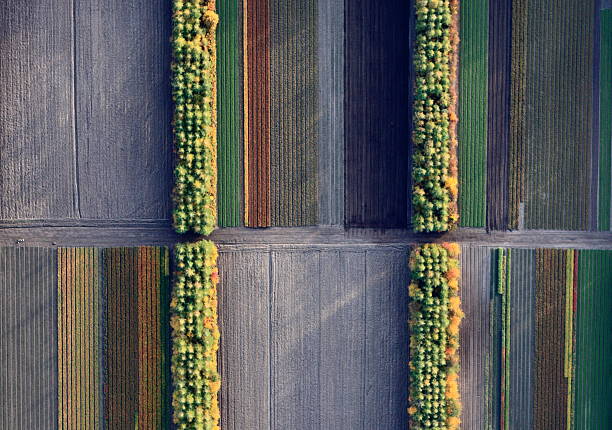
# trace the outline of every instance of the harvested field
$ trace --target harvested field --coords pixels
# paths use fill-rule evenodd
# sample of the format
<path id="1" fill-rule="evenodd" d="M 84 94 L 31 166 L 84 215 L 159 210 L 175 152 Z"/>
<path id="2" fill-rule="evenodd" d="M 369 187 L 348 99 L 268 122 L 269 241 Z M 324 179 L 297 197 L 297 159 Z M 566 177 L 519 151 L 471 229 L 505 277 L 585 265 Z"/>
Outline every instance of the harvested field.
<path id="1" fill-rule="evenodd" d="M 466 227 L 485 227 L 486 223 L 487 133 L 488 85 L 489 0 L 468 0 L 460 2 L 460 47 L 458 112 L 459 166 L 459 181 L 460 191 L 459 195 L 460 225 Z"/>
<path id="2" fill-rule="evenodd" d="M 58 394 L 62 394 L 58 387 L 58 367 L 58 358 L 62 360 L 63 355 L 58 356 L 58 326 L 57 313 L 60 308 L 57 301 L 57 252 L 51 248 L 34 248 L 0 247 L 0 388 L 0 428 L 13 430 L 52 429 L 57 427 L 58 419 Z"/>

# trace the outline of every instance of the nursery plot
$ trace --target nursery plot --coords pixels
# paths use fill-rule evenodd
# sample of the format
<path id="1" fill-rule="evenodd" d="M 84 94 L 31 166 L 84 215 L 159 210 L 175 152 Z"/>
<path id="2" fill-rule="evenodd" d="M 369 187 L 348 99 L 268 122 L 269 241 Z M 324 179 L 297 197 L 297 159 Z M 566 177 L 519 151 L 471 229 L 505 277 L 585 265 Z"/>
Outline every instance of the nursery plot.
<path id="1" fill-rule="evenodd" d="M 609 359 L 612 349 L 608 334 L 612 321 L 608 311 L 612 305 L 612 295 L 608 287 L 612 284 L 612 251 L 546 249 L 464 248 L 462 258 L 462 303 L 466 314 L 461 334 L 462 369 L 461 374 L 463 401 L 462 423 L 465 428 L 531 429 L 550 428 L 575 428 L 579 429 L 604 428 L 611 418 L 607 400 L 612 394 L 607 384 L 601 383 L 612 370 L 612 365 Z M 487 326 L 490 336 L 477 335 Z M 492 290 L 485 291 L 487 284 Z"/>
<path id="2" fill-rule="evenodd" d="M 320 9 L 327 10 L 327 5 L 315 0 L 302 1 L 256 0 L 225 0 L 218 2 L 221 21 L 218 33 L 219 118 L 218 134 L 219 174 L 219 225 L 223 227 L 246 225 L 252 227 L 316 225 L 319 221 L 319 199 L 325 200 L 325 210 L 329 211 L 332 189 L 319 190 L 319 180 L 327 185 L 333 168 L 319 169 L 319 150 L 340 145 L 330 140 L 329 122 L 336 119 L 337 113 L 331 111 L 330 103 L 336 105 L 341 96 L 335 95 L 323 103 L 320 98 L 319 53 L 328 55 L 332 47 L 319 45 L 319 22 L 327 23 L 339 18 L 335 16 L 319 18 Z M 322 110 L 330 116 L 325 118 L 326 128 L 321 130 Z M 324 160 L 324 165 L 339 165 L 338 160 Z M 332 73 L 324 63 L 326 78 Z M 323 222 L 329 223 L 330 215 L 326 213 Z"/>
<path id="3" fill-rule="evenodd" d="M 526 180 L 525 229 L 589 230 L 589 211 L 591 199 L 591 163 L 593 99 L 593 66 L 594 0 L 579 2 L 572 0 L 550 2 L 528 1 L 527 64 L 527 80 L 525 113 L 526 141 L 525 176 Z"/>
<path id="4" fill-rule="evenodd" d="M 459 157 L 459 181 L 460 191 L 459 195 L 460 225 L 467 227 L 485 227 L 486 218 L 487 134 L 488 75 L 489 11 L 489 0 L 469 0 L 460 2 L 460 42 L 459 79 L 458 137 L 460 144 L 458 149 Z"/>
<path id="5" fill-rule="evenodd" d="M 95 429 L 132 429 L 138 424 L 141 428 L 154 429 L 168 428 L 169 422 L 169 360 L 167 356 L 168 317 L 166 309 L 168 305 L 169 257 L 167 248 L 151 247 L 134 248 L 59 248 L 56 274 L 58 281 L 57 347 L 58 355 L 58 427 L 64 429 L 80 428 Z"/>

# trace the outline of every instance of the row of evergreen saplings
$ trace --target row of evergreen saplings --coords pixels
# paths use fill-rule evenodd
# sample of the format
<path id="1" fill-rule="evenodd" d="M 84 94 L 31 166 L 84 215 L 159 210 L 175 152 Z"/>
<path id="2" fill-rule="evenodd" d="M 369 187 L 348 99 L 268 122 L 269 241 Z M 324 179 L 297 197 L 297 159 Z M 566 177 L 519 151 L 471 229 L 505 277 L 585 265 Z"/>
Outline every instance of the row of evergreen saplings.
<path id="1" fill-rule="evenodd" d="M 173 6 L 173 30 L 172 45 L 174 60 L 172 64 L 172 90 L 174 105 L 173 129 L 177 161 L 174 173 L 175 178 L 173 219 L 175 228 L 180 234 L 190 230 L 207 235 L 216 227 L 217 211 L 216 207 L 217 175 L 216 159 L 217 155 L 216 74 L 216 38 L 215 34 L 218 21 L 214 0 L 199 0 L 183 1 L 175 0 Z"/>
<path id="2" fill-rule="evenodd" d="M 458 258 L 460 253 L 460 246 L 455 243 L 421 245 L 412 251 L 409 262 L 412 278 L 409 288 L 410 359 L 409 364 L 410 383 L 409 388 L 409 417 L 411 429 L 459 429 L 461 408 L 458 379 L 459 375 L 459 327 L 463 316 L 459 294 L 459 285 L 460 271 Z"/>
<path id="3" fill-rule="evenodd" d="M 217 370 L 217 357 L 220 335 L 218 327 L 217 306 L 217 285 L 219 281 L 217 264 L 218 251 L 211 241 L 201 241 L 193 244 L 178 244 L 175 249 L 176 274 L 171 303 L 172 353 L 171 368 L 174 388 L 173 399 L 174 421 L 178 429 L 220 430 L 220 414 L 218 402 L 218 393 L 221 385 L 220 376 Z"/>
<path id="4" fill-rule="evenodd" d="M 457 49 L 458 37 L 454 15 L 458 14 L 456 0 L 416 0 L 416 39 L 414 55 L 414 64 L 416 77 L 414 98 L 413 167 L 413 215 L 412 219 L 414 230 L 420 232 L 446 231 L 454 227 L 458 221 L 457 199 L 458 195 L 458 172 L 456 156 L 457 141 L 455 134 L 457 118 L 455 112 L 456 99 L 452 86 L 456 72 L 456 62 L 454 58 Z"/>

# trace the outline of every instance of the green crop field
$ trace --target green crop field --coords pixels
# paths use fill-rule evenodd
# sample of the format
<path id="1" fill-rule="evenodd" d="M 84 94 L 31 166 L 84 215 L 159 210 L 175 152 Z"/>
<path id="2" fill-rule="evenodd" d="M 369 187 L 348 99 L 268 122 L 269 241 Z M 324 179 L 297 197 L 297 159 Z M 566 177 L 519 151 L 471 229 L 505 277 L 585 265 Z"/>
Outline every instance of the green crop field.
<path id="1" fill-rule="evenodd" d="M 240 73 L 242 60 L 241 19 L 240 2 L 236 0 L 221 0 L 216 3 L 219 16 L 219 24 L 217 30 L 217 46 L 218 52 L 217 63 L 218 85 L 218 216 L 219 226 L 224 227 L 240 226 L 242 222 L 242 212 L 241 208 L 243 195 L 242 178 L 243 149 L 242 140 L 242 126 L 243 122 L 241 105 L 242 95 L 242 74 Z"/>
<path id="2" fill-rule="evenodd" d="M 460 2 L 460 46 L 458 111 L 459 115 L 458 129 L 459 147 L 459 180 L 460 190 L 459 195 L 460 225 L 467 227 L 484 227 L 486 220 L 486 175 L 488 79 L 488 24 L 489 4 L 488 0 L 468 0 Z"/>
<path id="3" fill-rule="evenodd" d="M 612 338 L 609 333 L 612 323 L 612 251 L 585 251 L 579 252 L 579 266 L 578 270 L 579 286 L 577 302 L 576 354 L 575 423 L 577 429 L 605 429 L 612 421 L 612 410 L 609 405 L 612 394 L 612 386 L 609 381 L 612 371 Z"/>

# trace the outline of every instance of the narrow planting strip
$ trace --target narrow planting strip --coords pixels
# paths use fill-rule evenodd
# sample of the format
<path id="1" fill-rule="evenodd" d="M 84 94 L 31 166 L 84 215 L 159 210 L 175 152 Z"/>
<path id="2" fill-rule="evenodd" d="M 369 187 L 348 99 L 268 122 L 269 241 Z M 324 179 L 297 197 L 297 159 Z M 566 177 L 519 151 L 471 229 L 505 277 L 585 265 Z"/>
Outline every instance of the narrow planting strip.
<path id="1" fill-rule="evenodd" d="M 245 17 L 246 23 L 243 35 L 246 50 L 244 67 L 245 81 L 245 98 L 247 99 L 245 113 L 247 124 L 245 128 L 245 174 L 247 178 L 248 185 L 245 189 L 245 196 L 247 208 L 245 212 L 245 225 L 253 227 L 265 227 L 270 225 L 270 47 L 269 0 L 245 0 Z"/>
<path id="2" fill-rule="evenodd" d="M 241 42 L 242 32 L 240 0 L 217 0 L 217 6 L 219 15 L 217 72 L 218 76 L 218 187 L 218 213 L 219 227 L 234 227 L 242 225 L 242 208 L 244 195 L 242 182 L 243 172 L 243 125 L 241 105 L 242 99 L 242 73 L 241 68 L 242 46 Z"/>
<path id="3" fill-rule="evenodd" d="M 99 357 L 98 341 L 100 317 L 95 278 L 99 275 L 98 250 L 91 248 L 59 248 L 57 268 L 58 284 L 58 312 L 57 316 L 58 328 L 58 428 L 84 428 L 96 430 L 102 428 L 100 417 L 101 394 L 99 372 Z"/>
<path id="4" fill-rule="evenodd" d="M 525 190 L 525 138 L 525 112 L 527 45 L 527 0 L 512 0 L 512 19 L 511 61 L 510 118 L 509 178 L 508 228 L 512 230 L 519 229 L 521 219 L 520 212 L 521 204 L 524 200 Z"/>
<path id="5" fill-rule="evenodd" d="M 459 118 L 458 127 L 459 179 L 460 191 L 459 195 L 460 221 L 461 226 L 470 227 L 485 227 L 486 219 L 486 175 L 488 88 L 488 58 L 489 0 L 467 0 L 460 3 L 460 27 L 459 94 L 458 102 Z"/>
<path id="6" fill-rule="evenodd" d="M 508 225 L 508 157 L 510 110 L 510 72 L 511 50 L 511 0 L 491 0 L 489 8 L 489 68 L 488 85 L 489 89 L 487 139 L 487 228 L 494 230 L 506 230 Z"/>

